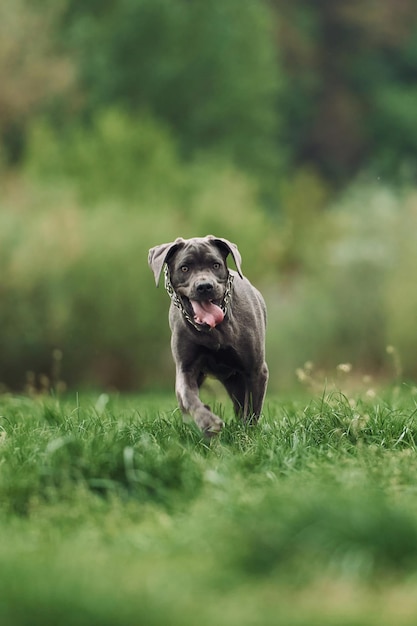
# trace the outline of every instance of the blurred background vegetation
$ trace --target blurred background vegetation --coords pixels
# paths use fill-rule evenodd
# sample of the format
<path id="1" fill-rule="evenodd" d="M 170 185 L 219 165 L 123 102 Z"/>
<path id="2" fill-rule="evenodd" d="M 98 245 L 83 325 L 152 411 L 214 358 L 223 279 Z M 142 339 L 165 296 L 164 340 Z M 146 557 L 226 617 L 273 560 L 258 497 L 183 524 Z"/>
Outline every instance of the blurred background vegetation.
<path id="1" fill-rule="evenodd" d="M 268 356 L 271 372 L 270 388 L 276 391 L 296 383 L 296 369 L 334 371 L 339 363 L 351 363 L 357 375 L 391 376 L 417 377 L 417 291 L 414 286 L 417 260 L 417 4 L 411 0 L 159 0 L 0 0 L 0 382 L 3 389 L 85 387 L 128 390 L 173 386 L 167 317 L 169 301 L 163 289 L 156 291 L 147 263 L 148 247 L 182 236 L 217 234 L 238 243 L 247 275 L 264 293 L 269 309 Z"/>

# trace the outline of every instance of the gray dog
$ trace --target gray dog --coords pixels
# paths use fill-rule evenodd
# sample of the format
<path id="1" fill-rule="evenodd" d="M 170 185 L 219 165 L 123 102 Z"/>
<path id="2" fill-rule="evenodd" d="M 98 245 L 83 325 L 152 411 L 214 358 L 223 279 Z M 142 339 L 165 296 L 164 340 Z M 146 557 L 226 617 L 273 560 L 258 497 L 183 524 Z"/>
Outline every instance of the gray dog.
<path id="1" fill-rule="evenodd" d="M 199 399 L 199 388 L 209 373 L 221 381 L 233 401 L 235 414 L 248 422 L 255 423 L 258 419 L 262 409 L 268 378 L 268 370 L 265 360 L 265 342 L 266 308 L 262 296 L 241 273 L 241 257 L 236 245 L 227 240 L 209 235 L 203 238 L 182 239 L 178 237 L 174 242 L 159 245 L 150 249 L 148 260 L 158 286 L 162 269 L 165 264 L 165 286 L 171 298 L 169 321 L 172 334 L 171 343 L 172 352 L 176 367 L 176 393 L 181 412 L 190 414 L 198 425 L 206 434 L 211 435 L 220 431 L 224 423 Z M 231 253 L 238 272 L 227 269 L 226 259 Z"/>

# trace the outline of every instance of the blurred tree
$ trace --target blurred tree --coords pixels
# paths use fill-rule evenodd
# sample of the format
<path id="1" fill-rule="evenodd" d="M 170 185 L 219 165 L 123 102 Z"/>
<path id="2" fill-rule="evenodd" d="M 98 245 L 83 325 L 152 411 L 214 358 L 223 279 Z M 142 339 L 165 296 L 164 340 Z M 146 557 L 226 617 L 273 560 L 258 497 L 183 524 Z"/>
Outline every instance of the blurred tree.
<path id="1" fill-rule="evenodd" d="M 15 0 L 11 2 L 0 0 L 0 137 L 2 145 L 1 157 L 12 163 L 20 158 L 23 144 L 25 126 L 28 119 L 55 96 L 64 93 L 72 83 L 74 74 L 72 63 L 59 52 L 54 36 L 61 3 L 43 5 L 42 10 L 28 0 Z"/>
<path id="2" fill-rule="evenodd" d="M 417 104 L 417 91 L 414 86 L 417 78 L 417 6 L 414 0 L 365 0 L 318 0 L 312 4 L 309 0 L 270 0 L 279 18 L 279 43 L 287 76 L 287 85 L 282 102 L 281 115 L 288 121 L 286 141 L 292 148 L 294 163 L 311 162 L 330 178 L 344 181 L 363 167 L 374 161 L 388 175 L 402 166 L 402 162 L 412 160 L 416 171 L 417 126 L 414 115 Z"/>
<path id="3" fill-rule="evenodd" d="M 65 103 L 60 118 L 50 106 L 51 100 L 71 89 L 72 103 L 76 100 L 75 118 L 91 121 L 98 109 L 124 109 L 133 117 L 149 113 L 172 128 L 185 157 L 207 149 L 244 167 L 277 189 L 284 169 L 311 168 L 329 180 L 344 183 L 362 168 L 372 166 L 385 176 L 407 173 L 410 178 L 417 170 L 417 126 L 413 120 L 417 104 L 417 5 L 415 0 L 291 0 L 75 0 L 0 0 L 0 135 L 9 158 L 19 160 L 26 122 L 42 109 L 66 126 L 73 111 Z M 79 92 L 75 90 L 72 80 L 73 64 L 77 68 Z"/>
<path id="4" fill-rule="evenodd" d="M 90 111 L 110 105 L 124 106 L 131 112 L 149 110 L 174 128 L 179 137 L 185 156 L 199 149 L 213 149 L 247 167 L 261 171 L 276 164 L 279 123 L 277 112 L 277 98 L 280 78 L 273 38 L 273 25 L 269 8 L 262 1 L 220 0 L 207 0 L 200 2 L 185 0 L 69 0 L 67 18 L 68 33 L 73 52 L 77 56 L 87 107 Z"/>

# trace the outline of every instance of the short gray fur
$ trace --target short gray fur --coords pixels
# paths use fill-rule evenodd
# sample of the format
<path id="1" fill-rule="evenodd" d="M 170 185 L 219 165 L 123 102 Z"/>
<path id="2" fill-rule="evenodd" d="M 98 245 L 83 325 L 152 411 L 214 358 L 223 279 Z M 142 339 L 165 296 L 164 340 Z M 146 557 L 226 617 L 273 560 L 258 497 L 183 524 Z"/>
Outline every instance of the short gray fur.
<path id="1" fill-rule="evenodd" d="M 172 334 L 171 347 L 176 369 L 176 394 L 182 412 L 191 415 L 200 429 L 209 435 L 219 432 L 224 424 L 199 398 L 199 388 L 208 374 L 221 381 L 232 399 L 236 415 L 250 423 L 256 423 L 261 413 L 268 380 L 268 369 L 265 359 L 266 306 L 262 294 L 242 275 L 240 254 L 236 246 L 227 240 L 209 235 L 202 238 L 183 239 L 179 238 L 172 242 L 156 246 L 150 250 L 148 260 L 158 285 L 163 266 L 167 263 L 170 282 L 175 293 L 182 303 L 183 309 L 171 301 L 169 322 Z M 201 289 L 209 289 L 210 300 L 222 307 L 226 289 L 229 285 L 227 309 L 224 319 L 213 328 L 205 324 L 198 327 L 187 319 L 194 315 L 190 300 L 201 300 Z M 227 269 L 226 258 L 231 253 L 238 272 Z M 234 280 L 227 280 L 230 273 Z"/>

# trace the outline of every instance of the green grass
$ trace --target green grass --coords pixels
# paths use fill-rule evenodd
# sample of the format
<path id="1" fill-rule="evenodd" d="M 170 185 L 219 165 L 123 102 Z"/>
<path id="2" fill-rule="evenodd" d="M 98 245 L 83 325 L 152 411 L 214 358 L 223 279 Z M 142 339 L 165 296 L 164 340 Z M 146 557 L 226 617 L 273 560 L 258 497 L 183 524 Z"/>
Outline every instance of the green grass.
<path id="1" fill-rule="evenodd" d="M 413 388 L 403 386 L 374 397 L 333 393 L 287 400 L 268 398 L 263 421 L 255 428 L 246 428 L 232 419 L 228 403 L 216 406 L 228 423 L 219 438 L 206 441 L 192 424 L 183 424 L 172 395 L 51 398 L 0 396 L 0 623 L 4 626 L 57 624 L 66 625 L 245 625 L 412 625 L 417 621 L 417 406 Z"/>

